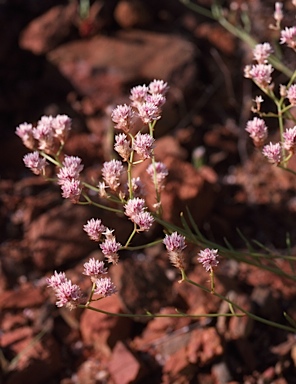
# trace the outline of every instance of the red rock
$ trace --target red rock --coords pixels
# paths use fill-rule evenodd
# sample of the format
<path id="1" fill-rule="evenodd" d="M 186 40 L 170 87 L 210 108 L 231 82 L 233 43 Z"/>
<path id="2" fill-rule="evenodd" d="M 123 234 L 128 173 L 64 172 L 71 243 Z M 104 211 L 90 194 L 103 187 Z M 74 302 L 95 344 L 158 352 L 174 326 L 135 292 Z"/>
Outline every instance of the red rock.
<path id="1" fill-rule="evenodd" d="M 104 355 L 109 356 L 112 349 L 118 340 L 123 340 L 130 335 L 132 324 L 132 320 L 126 317 L 121 317 L 108 315 L 89 310 L 84 310 L 81 319 L 80 326 L 82 338 L 85 344 L 92 347 L 97 351 L 101 351 Z M 92 303 L 93 307 L 116 314 L 122 313 L 122 305 L 117 295 L 113 295 L 97 302 Z"/>
<path id="2" fill-rule="evenodd" d="M 112 356 L 109 365 L 108 363 L 108 368 L 114 382 L 114 384 L 125 384 L 140 383 L 140 379 L 144 376 L 147 371 L 145 367 L 141 361 L 137 357 L 122 341 L 118 341 L 115 346 L 112 352 Z"/>
<path id="3" fill-rule="evenodd" d="M 27 284 L 23 287 L 20 287 L 15 290 L 11 291 L 6 291 L 1 294 L 0 299 L 0 307 L 3 311 L 3 309 L 20 308 L 25 309 L 23 308 L 34 307 L 39 306 L 44 303 L 45 297 L 43 293 L 43 289 L 39 287 L 35 287 L 31 284 Z"/>
<path id="4" fill-rule="evenodd" d="M 73 2 L 66 6 L 60 5 L 52 8 L 40 16 L 32 20 L 29 24 L 23 31 L 20 37 L 19 43 L 21 48 L 32 51 L 34 54 L 38 55 L 46 53 L 55 47 L 69 36 L 73 27 L 73 23 L 77 14 L 77 4 Z"/>

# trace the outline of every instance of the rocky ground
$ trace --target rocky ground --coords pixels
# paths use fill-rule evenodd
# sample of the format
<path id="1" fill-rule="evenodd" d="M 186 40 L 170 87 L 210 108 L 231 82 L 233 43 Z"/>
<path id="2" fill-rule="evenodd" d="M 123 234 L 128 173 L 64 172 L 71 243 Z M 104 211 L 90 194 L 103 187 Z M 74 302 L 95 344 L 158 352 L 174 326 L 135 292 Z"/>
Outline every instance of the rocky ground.
<path id="1" fill-rule="evenodd" d="M 82 265 L 91 256 L 102 257 L 95 243 L 90 241 L 81 228 L 90 217 L 99 217 L 107 225 L 115 229 L 119 241 L 125 241 L 130 229 L 125 219 L 95 208 L 75 206 L 62 198 L 58 187 L 32 175 L 21 162 L 26 150 L 14 132 L 17 125 L 25 121 L 35 123 L 43 115 L 69 114 L 73 122 L 73 129 L 65 148 L 66 154 L 81 156 L 87 177 L 91 179 L 99 175 L 102 162 L 111 158 L 110 131 L 110 113 L 116 105 L 128 102 L 129 88 L 158 78 L 167 81 L 170 87 L 162 118 L 157 125 L 156 157 L 168 166 L 170 174 L 163 196 L 164 219 L 179 225 L 181 212 L 189 208 L 202 233 L 210 240 L 223 244 L 225 238 L 236 247 L 246 248 L 236 228 L 249 239 L 255 239 L 278 252 L 287 248 L 287 232 L 291 240 L 290 254 L 294 255 L 296 234 L 295 176 L 270 165 L 253 148 L 244 130 L 255 89 L 249 80 L 243 78 L 243 67 L 253 59 L 250 48 L 207 17 L 192 11 L 177 0 L 125 0 L 91 1 L 90 15 L 85 19 L 80 17 L 77 2 L 47 0 L 40 2 L 8 0 L 0 4 L 1 47 L 0 132 L 0 381 L 8 384 L 45 383 L 80 384 L 175 383 L 221 384 L 226 383 L 295 384 L 296 347 L 294 335 L 245 318 L 189 319 L 156 318 L 145 321 L 140 318 L 113 317 L 89 311 L 58 309 L 45 280 L 54 270 L 63 271 L 87 292 L 89 285 L 82 273 Z M 222 313 L 228 310 L 220 300 L 198 289 L 178 282 L 178 271 L 171 266 L 162 245 L 157 245 L 142 251 L 125 252 L 110 272 L 119 289 L 119 293 L 99 302 L 99 308 L 113 313 L 174 312 L 175 308 L 188 313 Z M 282 278 L 267 271 L 228 258 L 220 261 L 216 276 L 216 291 L 229 297 L 244 308 L 267 319 L 284 324 L 283 312 L 287 311 L 292 318 L 296 317 L 294 280 Z M 273 1 L 248 1 L 253 35 L 261 42 L 274 38 L 274 33 L 266 27 L 273 22 Z M 200 284 L 208 286 L 210 277 L 196 261 L 196 249 L 189 246 L 186 260 L 188 277 Z M 161 228 L 156 228 L 138 243 L 152 241 L 162 235 Z M 288 17 L 295 22 L 292 3 L 284 1 Z M 283 262 L 279 265 L 285 272 L 294 267 Z M 209 8 L 211 0 L 199 0 L 198 4 Z M 282 75 L 275 73 L 276 82 L 287 81 Z M 137 174 L 145 178 L 144 168 L 138 167 Z M 293 69 L 293 56 L 287 58 L 287 64 Z M 241 1 L 234 4 L 239 7 L 247 4 Z M 289 166 L 296 169 L 293 158 Z"/>

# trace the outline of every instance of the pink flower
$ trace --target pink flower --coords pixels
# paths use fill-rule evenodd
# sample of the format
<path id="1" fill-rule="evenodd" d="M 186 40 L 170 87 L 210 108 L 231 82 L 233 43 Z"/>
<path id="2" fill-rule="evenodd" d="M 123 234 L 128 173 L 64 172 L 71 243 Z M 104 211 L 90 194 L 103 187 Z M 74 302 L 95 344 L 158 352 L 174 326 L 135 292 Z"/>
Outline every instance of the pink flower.
<path id="1" fill-rule="evenodd" d="M 104 262 L 102 261 L 97 260 L 94 258 L 90 258 L 88 262 L 84 263 L 83 268 L 84 266 L 84 269 L 83 274 L 91 277 L 92 279 L 93 282 L 94 280 L 94 278 L 98 278 L 99 276 L 107 273 L 107 269 L 104 266 Z"/>
<path id="2" fill-rule="evenodd" d="M 152 215 L 148 212 L 143 211 L 141 212 L 140 212 L 134 216 L 133 215 L 132 221 L 139 227 L 138 231 L 149 231 L 154 221 L 154 219 Z"/>
<path id="3" fill-rule="evenodd" d="M 33 136 L 33 128 L 32 124 L 24 123 L 22 124 L 20 124 L 16 129 L 16 133 L 21 139 L 24 145 L 31 150 L 34 149 L 35 144 L 35 140 Z"/>
<path id="4" fill-rule="evenodd" d="M 283 8 L 283 4 L 279 2 L 277 2 L 276 1 L 275 6 L 274 18 L 277 23 L 278 26 L 281 21 L 282 21 L 283 17 L 283 13 L 282 8 Z"/>
<path id="5" fill-rule="evenodd" d="M 84 166 L 81 163 L 82 160 L 78 157 L 72 156 L 65 156 L 62 167 L 59 171 L 57 175 L 58 179 L 59 179 L 58 184 L 63 184 L 65 180 L 70 180 L 74 179 L 78 180 L 80 176 L 80 172 L 82 171 Z"/>
<path id="6" fill-rule="evenodd" d="M 66 282 L 67 280 L 64 272 L 57 273 L 59 272 L 55 271 L 53 275 L 51 277 L 46 279 L 49 288 L 50 287 L 54 289 L 57 289 L 61 284 Z"/>
<path id="7" fill-rule="evenodd" d="M 253 50 L 254 59 L 260 64 L 268 63 L 267 62 L 267 60 L 270 55 L 273 51 L 273 50 L 270 44 L 268 43 L 264 43 L 262 44 L 257 44 Z"/>
<path id="8" fill-rule="evenodd" d="M 180 269 L 184 269 L 183 251 L 186 247 L 185 241 L 185 237 L 181 235 L 176 232 L 174 232 L 170 235 L 166 235 L 163 241 L 164 245 L 165 245 L 168 252 L 171 263 L 176 267 Z"/>
<path id="9" fill-rule="evenodd" d="M 111 116 L 113 122 L 116 123 L 115 128 L 123 130 L 124 132 L 128 132 L 132 126 L 132 121 L 134 113 L 133 112 L 130 106 L 129 106 L 125 104 L 123 105 L 119 105 L 112 111 Z"/>
<path id="10" fill-rule="evenodd" d="M 121 161 L 115 160 L 114 159 L 108 162 L 104 162 L 102 170 L 102 174 L 103 178 L 106 183 L 112 190 L 116 190 L 119 186 L 120 185 L 120 181 L 119 180 L 124 168 L 123 169 L 123 165 Z"/>
<path id="11" fill-rule="evenodd" d="M 73 203 L 78 203 L 82 190 L 82 188 L 80 180 L 73 179 L 69 180 L 65 179 L 61 185 L 62 195 L 62 197 L 68 199 Z"/>
<path id="12" fill-rule="evenodd" d="M 124 161 L 127 161 L 129 159 L 132 149 L 131 149 L 129 140 L 128 140 L 126 135 L 123 133 L 115 136 L 115 141 L 114 148 L 117 153 L 122 157 Z"/>
<path id="13" fill-rule="evenodd" d="M 262 151 L 263 154 L 271 163 L 280 164 L 282 158 L 281 149 L 281 145 L 280 143 L 272 144 L 270 141 L 270 144 L 264 146 L 264 147 Z"/>
<path id="14" fill-rule="evenodd" d="M 257 83 L 260 87 L 265 88 L 272 82 L 271 73 L 273 72 L 273 68 L 272 65 L 268 64 L 255 64 L 257 65 L 247 66 L 245 69 L 245 77 L 250 78 Z"/>
<path id="15" fill-rule="evenodd" d="M 102 224 L 101 220 L 92 218 L 92 219 L 86 222 L 88 223 L 84 225 L 83 228 L 86 233 L 87 233 L 91 240 L 98 242 L 100 241 L 101 237 L 101 236 L 106 229 L 106 227 Z"/>
<path id="16" fill-rule="evenodd" d="M 296 141 L 296 126 L 295 126 L 292 128 L 286 129 L 286 130 L 283 134 L 284 141 L 283 146 L 287 151 L 294 153 L 295 149 Z"/>
<path id="17" fill-rule="evenodd" d="M 283 31 L 282 29 L 281 32 L 280 44 L 285 44 L 289 47 L 295 50 L 296 48 L 296 27 L 289 27 L 291 28 L 286 27 Z"/>
<path id="18" fill-rule="evenodd" d="M 35 139 L 36 139 L 38 143 L 38 147 L 40 150 L 50 154 L 54 151 L 55 147 L 54 135 L 54 131 L 52 123 L 53 121 L 53 117 L 51 116 L 41 116 L 43 117 L 39 120 L 36 128 L 33 128 L 33 135 Z"/>
<path id="19" fill-rule="evenodd" d="M 268 135 L 268 129 L 263 119 L 255 117 L 254 119 L 247 122 L 246 130 L 249 134 L 250 136 L 253 140 L 255 146 L 259 147 L 263 145 Z"/>
<path id="20" fill-rule="evenodd" d="M 286 95 L 291 105 L 295 106 L 296 104 L 296 84 L 294 84 L 290 86 L 287 91 L 287 95 Z"/>
<path id="21" fill-rule="evenodd" d="M 203 266 L 206 270 L 208 272 L 214 267 L 218 265 L 219 261 L 217 260 L 218 254 L 218 250 L 216 250 L 207 248 L 205 249 L 200 251 L 198 255 L 199 255 L 198 259 L 197 259 Z"/>
<path id="22" fill-rule="evenodd" d="M 25 155 L 23 159 L 25 166 L 31 169 L 32 172 L 37 175 L 41 174 L 44 171 L 47 164 L 46 160 L 40 156 L 38 151 L 36 151 Z"/>
<path id="23" fill-rule="evenodd" d="M 141 85 L 143 86 L 136 86 L 131 89 L 130 94 L 131 92 L 130 99 L 132 102 L 132 106 L 137 107 L 139 106 L 137 105 L 143 104 L 146 100 L 146 99 L 148 92 L 148 87 L 145 85 Z"/>
<path id="24" fill-rule="evenodd" d="M 154 174 L 156 174 L 156 178 L 157 186 L 160 187 L 161 187 L 164 181 L 168 174 L 168 170 L 165 164 L 161 162 L 155 162 L 155 164 L 151 163 L 147 168 L 147 172 L 153 181 L 154 183 Z"/>
<path id="25" fill-rule="evenodd" d="M 57 307 L 62 307 L 64 306 L 70 309 L 70 310 L 75 308 L 79 304 L 80 300 L 82 297 L 82 293 L 80 288 L 78 285 L 74 284 L 69 280 L 68 281 L 61 283 L 55 290 L 55 292 L 57 299 L 56 303 Z"/>
<path id="26" fill-rule="evenodd" d="M 66 115 L 58 115 L 52 120 L 52 124 L 54 135 L 61 143 L 64 143 L 69 131 L 71 130 L 71 119 Z"/>
<path id="27" fill-rule="evenodd" d="M 95 281 L 96 285 L 96 287 L 94 291 L 94 294 L 97 294 L 102 296 L 103 297 L 107 297 L 117 292 L 117 290 L 110 278 L 106 277 L 107 278 L 100 278 Z"/>
<path id="28" fill-rule="evenodd" d="M 161 112 L 159 107 L 152 102 L 148 101 L 138 105 L 137 104 L 138 114 L 143 123 L 146 124 L 152 123 L 154 121 L 160 119 L 161 115 L 160 117 Z"/>
<path id="29" fill-rule="evenodd" d="M 149 84 L 148 88 L 150 93 L 153 94 L 158 94 L 165 95 L 167 92 L 169 88 L 167 83 L 162 80 L 155 80 L 155 79 Z"/>
<path id="30" fill-rule="evenodd" d="M 102 243 L 100 245 L 102 252 L 107 259 L 109 263 L 115 264 L 119 263 L 118 262 L 119 257 L 118 252 L 122 245 L 120 243 L 116 242 L 116 239 L 114 238 L 110 239 L 106 238 L 106 240 Z"/>
<path id="31" fill-rule="evenodd" d="M 132 178 L 131 183 L 132 181 L 132 188 L 133 196 L 136 197 L 142 197 L 146 195 L 145 187 L 140 178 L 141 177 L 136 177 L 138 178 Z M 129 187 L 127 184 L 127 191 L 129 191 Z"/>
<path id="32" fill-rule="evenodd" d="M 146 159 L 151 157 L 152 153 L 153 147 L 155 140 L 153 137 L 148 134 L 144 134 L 138 133 L 135 137 L 135 138 L 132 145 L 133 150 L 135 150 L 142 160 Z"/>
<path id="33" fill-rule="evenodd" d="M 145 209 L 145 200 L 141 198 L 134 198 L 128 200 L 124 207 L 125 209 L 125 215 L 132 219 L 141 212 Z"/>

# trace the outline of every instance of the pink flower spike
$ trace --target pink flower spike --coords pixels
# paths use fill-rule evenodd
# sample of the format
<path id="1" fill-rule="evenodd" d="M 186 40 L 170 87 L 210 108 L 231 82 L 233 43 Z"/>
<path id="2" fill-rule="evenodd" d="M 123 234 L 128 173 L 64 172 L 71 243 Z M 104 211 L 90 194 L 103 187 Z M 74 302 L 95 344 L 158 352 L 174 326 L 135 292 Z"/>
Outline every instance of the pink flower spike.
<path id="1" fill-rule="evenodd" d="M 101 220 L 92 218 L 92 219 L 86 222 L 88 223 L 84 225 L 83 228 L 86 233 L 87 233 L 91 240 L 98 242 L 100 241 L 101 237 L 101 236 L 106 229 L 106 227 L 102 224 Z"/>
<path id="2" fill-rule="evenodd" d="M 268 43 L 264 43 L 262 44 L 257 44 L 253 50 L 254 59 L 259 63 L 257 64 L 262 64 L 267 63 L 268 60 L 267 60 L 269 56 L 273 53 L 273 50 L 270 44 Z"/>
<path id="3" fill-rule="evenodd" d="M 70 200 L 74 204 L 79 202 L 79 200 L 82 190 L 81 184 L 79 180 L 72 179 L 70 180 L 65 180 L 61 185 L 62 193 L 62 197 Z"/>
<path id="4" fill-rule="evenodd" d="M 154 220 L 153 216 L 148 212 L 147 212 L 144 211 L 140 212 L 132 218 L 132 221 L 139 227 L 138 231 L 149 231 L 149 230 L 153 224 Z"/>
<path id="5" fill-rule="evenodd" d="M 137 215 L 142 212 L 145 208 L 145 200 L 141 198 L 134 198 L 128 200 L 124 207 L 125 209 L 125 215 L 132 219 Z"/>
<path id="6" fill-rule="evenodd" d="M 149 84 L 148 88 L 150 93 L 153 94 L 158 94 L 165 95 L 167 92 L 169 88 L 167 83 L 162 80 L 154 80 Z"/>
<path id="7" fill-rule="evenodd" d="M 59 274 L 56 270 L 53 275 L 51 277 L 46 279 L 49 288 L 50 287 L 54 289 L 57 289 L 61 284 L 67 282 L 67 279 L 64 272 L 59 272 Z"/>
<path id="8" fill-rule="evenodd" d="M 123 159 L 125 161 L 127 161 L 129 159 L 132 149 L 131 149 L 129 140 L 128 140 L 126 135 L 123 133 L 115 136 L 115 140 L 114 149 Z"/>
<path id="9" fill-rule="evenodd" d="M 201 263 L 208 273 L 213 267 L 214 267 L 218 265 L 219 261 L 217 260 L 218 254 L 218 250 L 216 250 L 207 248 L 203 250 L 202 250 L 198 253 L 198 257 L 199 256 L 197 260 Z"/>
<path id="10" fill-rule="evenodd" d="M 280 164 L 282 158 L 281 149 L 281 145 L 280 143 L 272 144 L 270 141 L 270 144 L 264 146 L 262 152 L 265 157 L 269 160 L 269 162 L 276 164 Z"/>
<path id="11" fill-rule="evenodd" d="M 143 86 L 136 86 L 131 89 L 130 94 L 131 92 L 130 99 L 132 101 L 132 105 L 136 107 L 141 104 L 143 104 L 146 100 L 146 99 L 148 92 L 148 87 L 145 85 L 141 85 Z"/>
<path id="12" fill-rule="evenodd" d="M 159 107 L 157 106 L 152 102 L 147 101 L 141 104 L 137 105 L 138 113 L 138 115 L 144 124 L 148 124 L 151 123 L 156 120 L 160 119 L 161 115 L 161 111 Z"/>
<path id="13" fill-rule="evenodd" d="M 268 129 L 263 119 L 255 117 L 254 119 L 247 122 L 246 129 L 250 136 L 253 140 L 255 146 L 258 147 L 262 146 L 268 135 Z"/>
<path id="14" fill-rule="evenodd" d="M 185 237 L 181 235 L 180 235 L 176 232 L 174 232 L 170 235 L 166 235 L 163 241 L 164 245 L 165 245 L 169 255 L 169 258 L 171 262 L 176 268 L 180 269 L 184 269 L 183 250 L 184 250 L 186 246 L 185 241 Z"/>
<path id="15" fill-rule="evenodd" d="M 269 84 L 270 84 L 272 80 L 271 75 L 273 71 L 273 69 L 272 65 L 268 64 L 257 64 L 252 66 L 249 68 L 248 66 L 248 71 L 245 71 L 245 77 L 249 77 L 255 81 L 259 86 L 263 88 L 267 88 Z"/>
<path id="16" fill-rule="evenodd" d="M 97 294 L 101 296 L 102 297 L 107 297 L 117 292 L 117 290 L 110 278 L 106 277 L 107 278 L 100 278 L 95 281 L 96 285 L 96 287 L 94 291 L 94 294 Z"/>
<path id="17" fill-rule="evenodd" d="M 286 95 L 291 105 L 295 106 L 296 104 L 296 84 L 294 84 L 290 86 L 287 91 L 287 95 Z"/>
<path id="18" fill-rule="evenodd" d="M 56 138 L 62 143 L 64 143 L 69 131 L 71 130 L 71 119 L 66 115 L 58 115 L 52 120 L 52 125 L 54 133 L 53 133 Z"/>
<path id="19" fill-rule="evenodd" d="M 63 184 L 65 180 L 71 181 L 70 180 L 74 179 L 78 180 L 80 176 L 80 172 L 82 171 L 84 166 L 81 163 L 82 160 L 78 157 L 72 156 L 65 156 L 63 163 L 63 166 L 59 171 L 57 175 L 58 179 L 59 179 L 58 184 Z"/>
<path id="20" fill-rule="evenodd" d="M 283 146 L 286 150 L 292 153 L 294 153 L 296 144 L 296 126 L 295 126 L 292 128 L 286 129 L 286 130 L 283 134 L 284 141 Z"/>
<path id="21" fill-rule="evenodd" d="M 38 151 L 35 151 L 35 152 L 27 154 L 24 156 L 23 160 L 26 167 L 30 168 L 33 173 L 37 175 L 41 174 L 44 171 L 47 164 L 46 160 L 40 156 Z"/>
<path id="22" fill-rule="evenodd" d="M 38 148 L 42 151 L 47 152 L 45 153 L 50 153 L 53 151 L 54 147 L 54 130 L 52 124 L 53 120 L 53 116 L 42 116 L 40 120 L 39 120 L 36 128 L 33 128 L 33 134 L 34 138 L 38 141 Z"/>
<path id="23" fill-rule="evenodd" d="M 119 180 L 124 168 L 122 162 L 114 159 L 108 162 L 104 162 L 102 170 L 102 174 L 103 178 L 106 183 L 111 189 L 115 191 L 119 186 L 120 185 L 120 181 Z"/>
<path id="24" fill-rule="evenodd" d="M 84 266 L 84 269 L 83 274 L 91 277 L 93 282 L 93 278 L 98 278 L 99 276 L 107 273 L 107 268 L 104 267 L 104 262 L 102 261 L 97 260 L 94 258 L 90 258 L 88 262 L 84 263 L 83 268 Z"/>
<path id="25" fill-rule="evenodd" d="M 33 136 L 33 128 L 32 124 L 24 123 L 18 126 L 15 133 L 20 137 L 23 143 L 27 148 L 31 150 L 34 149 L 35 144 L 35 140 Z"/>
<path id="26" fill-rule="evenodd" d="M 280 44 L 285 44 L 289 47 L 295 50 L 296 48 L 296 27 L 289 27 L 291 28 L 286 27 L 283 31 L 282 29 L 281 32 Z"/>
<path id="27" fill-rule="evenodd" d="M 79 303 L 79 302 L 82 297 L 82 293 L 79 286 L 75 284 L 73 284 L 69 279 L 68 281 L 61 283 L 55 290 L 55 292 L 57 299 L 56 303 L 57 307 L 61 307 L 65 306 L 71 310 L 75 308 Z"/>
<path id="28" fill-rule="evenodd" d="M 102 252 L 107 259 L 109 263 L 116 264 L 118 263 L 119 257 L 118 252 L 122 245 L 120 243 L 116 242 L 116 239 L 114 238 L 112 239 L 107 239 L 102 243 L 100 245 Z"/>
<path id="29" fill-rule="evenodd" d="M 123 105 L 119 105 L 112 111 L 111 116 L 113 122 L 116 123 L 115 128 L 123 130 L 124 132 L 128 132 L 132 126 L 132 121 L 134 114 L 130 106 L 129 106 L 125 104 Z"/>
<path id="30" fill-rule="evenodd" d="M 156 179 L 158 187 L 160 187 L 163 183 L 165 179 L 168 175 L 168 170 L 165 164 L 161 162 L 155 162 L 155 165 Z M 147 167 L 147 172 L 153 181 L 154 183 L 154 167 L 152 163 Z"/>
<path id="31" fill-rule="evenodd" d="M 151 157 L 154 144 L 155 140 L 153 137 L 148 134 L 144 134 L 138 133 L 135 137 L 134 141 L 132 145 L 133 150 L 135 150 L 142 160 L 144 160 Z"/>

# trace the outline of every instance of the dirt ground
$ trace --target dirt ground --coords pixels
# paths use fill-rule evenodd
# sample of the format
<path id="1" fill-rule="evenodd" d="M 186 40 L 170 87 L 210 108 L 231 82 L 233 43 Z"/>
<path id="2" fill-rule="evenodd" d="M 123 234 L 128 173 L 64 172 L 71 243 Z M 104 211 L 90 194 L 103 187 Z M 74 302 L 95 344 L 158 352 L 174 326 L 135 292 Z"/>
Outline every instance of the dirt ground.
<path id="1" fill-rule="evenodd" d="M 211 19 L 190 9 L 177 0 L 92 0 L 88 18 L 81 18 L 76 1 L 28 1 L 8 0 L 0 3 L 0 137 L 0 383 L 15 384 L 116 384 L 143 383 L 184 384 L 188 383 L 209 384 L 239 383 L 252 384 L 296 384 L 296 346 L 294 334 L 245 318 L 157 318 L 146 321 L 140 318 L 113 317 L 84 310 L 70 311 L 55 307 L 55 299 L 44 280 L 55 271 L 63 271 L 87 292 L 90 287 L 81 267 L 90 256 L 103 259 L 99 247 L 87 238 L 82 226 L 92 217 L 100 218 L 108 226 L 114 228 L 119 241 L 125 242 L 130 230 L 125 219 L 93 207 L 73 205 L 61 197 L 59 187 L 31 174 L 23 165 L 22 158 L 27 151 L 15 133 L 16 126 L 24 122 L 36 123 L 42 115 L 68 114 L 74 126 L 65 147 L 65 153 L 81 157 L 89 180 L 98 180 L 102 163 L 113 156 L 109 138 L 111 126 L 110 113 L 117 104 L 128 103 L 129 88 L 162 78 L 170 87 L 163 113 L 156 130 L 156 158 L 169 166 L 170 176 L 163 194 L 164 219 L 180 225 L 180 213 L 189 208 L 202 233 L 211 241 L 225 246 L 225 239 L 238 249 L 246 249 L 245 244 L 237 229 L 248 239 L 255 239 L 276 253 L 294 254 L 296 239 L 295 176 L 269 164 L 253 146 L 245 131 L 246 122 L 252 117 L 250 107 L 254 96 L 261 93 L 243 75 L 243 67 L 252 61 L 252 49 Z M 228 310 L 218 298 L 191 286 L 179 283 L 178 271 L 171 266 L 162 244 L 143 250 L 122 253 L 119 265 L 110 268 L 110 272 L 119 289 L 119 293 L 98 302 L 99 308 L 114 313 L 174 313 L 175 309 L 191 314 L 224 312 Z M 285 325 L 284 312 L 296 320 L 296 293 L 295 278 L 284 278 L 229 257 L 221 260 L 216 273 L 216 290 L 257 315 Z M 233 9 L 233 23 L 239 23 L 239 14 L 247 5 L 252 35 L 260 42 L 273 42 L 277 35 L 267 27 L 273 22 L 274 3 L 270 1 L 223 2 L 224 7 Z M 209 286 L 209 276 L 197 262 L 195 246 L 188 246 L 186 269 L 188 276 L 199 284 Z M 291 1 L 284 1 L 285 25 L 295 25 L 296 10 Z M 157 225 L 147 236 L 136 238 L 135 245 L 151 242 L 164 235 Z M 287 50 L 285 64 L 294 70 L 295 57 Z M 285 76 L 274 71 L 275 84 L 287 82 Z M 271 140 L 277 137 L 276 125 L 270 121 Z M 209 9 L 212 0 L 198 0 L 198 5 Z M 284 272 L 294 267 L 282 261 L 279 265 Z M 143 168 L 137 167 L 137 175 L 145 177 Z M 289 166 L 296 171 L 296 161 L 292 159 Z M 267 102 L 264 108 L 274 108 Z M 287 237 L 291 244 L 287 251 Z"/>

